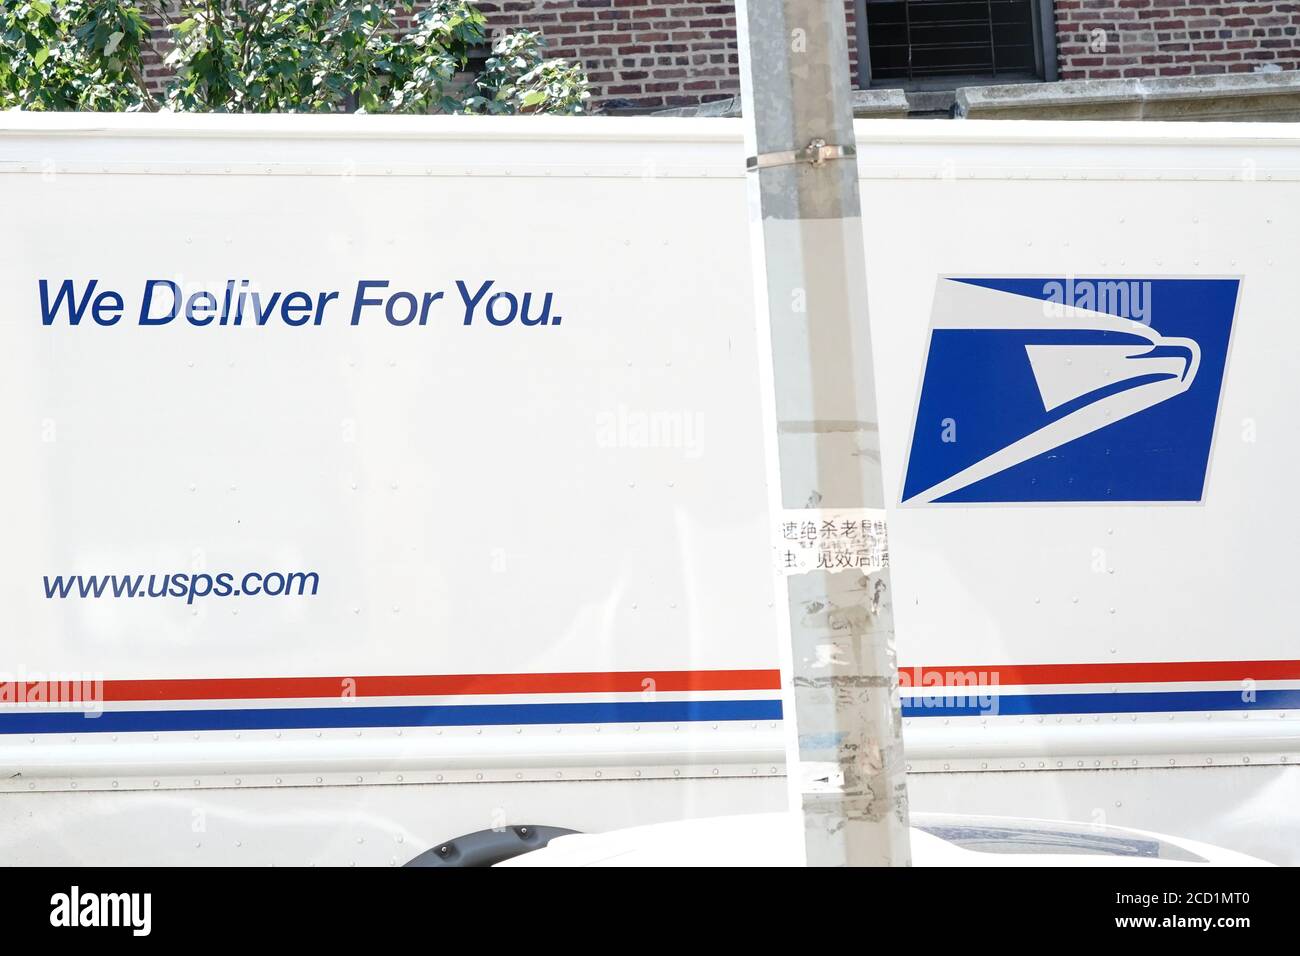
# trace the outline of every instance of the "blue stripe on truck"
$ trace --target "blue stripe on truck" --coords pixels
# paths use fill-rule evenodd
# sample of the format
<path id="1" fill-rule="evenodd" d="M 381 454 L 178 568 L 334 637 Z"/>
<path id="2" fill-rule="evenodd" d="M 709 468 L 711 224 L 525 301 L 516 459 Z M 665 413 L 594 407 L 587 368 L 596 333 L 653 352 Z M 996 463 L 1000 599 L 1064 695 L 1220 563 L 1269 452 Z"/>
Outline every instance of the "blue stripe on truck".
<path id="1" fill-rule="evenodd" d="M 753 700 L 490 704 L 368 707 L 355 706 L 209 709 L 192 710 L 0 712 L 0 733 L 77 733 L 386 727 L 576 724 L 728 720 L 780 720 L 782 715 L 781 700 Z"/>
<path id="2" fill-rule="evenodd" d="M 730 720 L 781 720 L 781 700 L 753 700 L 487 704 L 371 707 L 353 706 L 116 711 L 0 711 L 0 734 L 315 729 L 380 727 L 537 725 Z M 1241 691 L 1191 691 L 1136 693 L 1089 693 L 980 696 L 975 688 L 961 688 L 966 693 L 928 694 L 902 699 L 904 717 L 1015 716 L 1257 710 L 1300 710 L 1300 689 L 1266 689 L 1247 694 Z"/>
<path id="3" fill-rule="evenodd" d="M 1113 693 L 1085 693 L 1006 695 L 993 695 L 980 688 L 935 688 L 933 692 L 902 699 L 903 717 L 1004 716 L 1258 710 L 1285 710 L 1300 709 L 1300 689 L 1270 689 L 1247 692 L 1243 690 Z"/>

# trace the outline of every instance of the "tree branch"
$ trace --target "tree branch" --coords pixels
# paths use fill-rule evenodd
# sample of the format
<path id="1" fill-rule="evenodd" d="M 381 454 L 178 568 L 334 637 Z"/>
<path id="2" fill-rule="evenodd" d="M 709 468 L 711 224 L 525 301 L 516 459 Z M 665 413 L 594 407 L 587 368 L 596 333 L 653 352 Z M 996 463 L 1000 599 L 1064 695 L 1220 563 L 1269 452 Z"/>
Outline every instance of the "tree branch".
<path id="1" fill-rule="evenodd" d="M 157 100 L 149 89 L 146 81 L 142 74 L 138 65 L 134 64 L 129 64 L 129 71 L 136 85 L 142 96 L 143 105 L 145 110 L 149 112 L 156 112 L 158 108 Z"/>
<path id="2" fill-rule="evenodd" d="M 247 73 L 251 39 L 256 35 L 260 37 L 261 30 L 268 12 L 274 0 L 265 0 L 257 15 L 256 20 L 250 25 L 246 23 L 244 37 L 240 53 L 240 70 Z"/>

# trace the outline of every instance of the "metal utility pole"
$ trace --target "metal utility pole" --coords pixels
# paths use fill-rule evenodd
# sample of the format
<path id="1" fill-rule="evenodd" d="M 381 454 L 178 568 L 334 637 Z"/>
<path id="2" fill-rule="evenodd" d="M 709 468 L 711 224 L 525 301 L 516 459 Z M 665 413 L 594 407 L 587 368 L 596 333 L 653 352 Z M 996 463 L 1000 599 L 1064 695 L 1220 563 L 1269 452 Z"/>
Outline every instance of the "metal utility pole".
<path id="1" fill-rule="evenodd" d="M 811 865 L 910 865 L 906 793 L 893 640 L 892 597 L 884 532 L 884 506 L 844 7 L 844 0 L 739 0 L 738 21 L 760 344 L 770 335 L 771 368 L 762 368 L 769 429 L 770 496 L 777 520 L 778 563 L 788 607 L 788 656 L 783 665 L 788 724 L 787 771 L 793 807 L 802 807 L 807 862 Z"/>

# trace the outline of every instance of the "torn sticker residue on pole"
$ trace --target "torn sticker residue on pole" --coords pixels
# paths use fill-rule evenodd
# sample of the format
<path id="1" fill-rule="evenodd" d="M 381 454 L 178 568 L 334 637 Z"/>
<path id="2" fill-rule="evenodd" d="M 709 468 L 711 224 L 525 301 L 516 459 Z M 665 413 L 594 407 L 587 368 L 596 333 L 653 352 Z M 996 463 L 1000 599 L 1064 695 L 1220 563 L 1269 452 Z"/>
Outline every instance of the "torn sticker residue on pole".
<path id="1" fill-rule="evenodd" d="M 813 571 L 878 570 L 889 566 L 888 534 L 884 509 L 786 509 L 782 511 L 775 539 L 776 570 L 783 575 L 799 574 Z"/>
<path id="2" fill-rule="evenodd" d="M 841 793 L 845 787 L 845 779 L 843 769 L 838 763 L 823 761 L 801 761 L 798 768 L 799 778 L 802 782 L 801 793 Z"/>

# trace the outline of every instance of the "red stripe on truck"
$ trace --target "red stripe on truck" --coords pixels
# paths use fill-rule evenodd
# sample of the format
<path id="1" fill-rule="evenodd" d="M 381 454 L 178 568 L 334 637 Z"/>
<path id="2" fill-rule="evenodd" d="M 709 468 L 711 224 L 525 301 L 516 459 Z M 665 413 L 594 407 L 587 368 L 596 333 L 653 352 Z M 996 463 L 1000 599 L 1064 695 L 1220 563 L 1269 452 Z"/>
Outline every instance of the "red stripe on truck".
<path id="1" fill-rule="evenodd" d="M 104 701 L 376 697 L 590 693 L 620 693 L 752 690 L 775 690 L 780 688 L 779 670 L 754 670 L 581 672 L 540 674 L 415 675 L 384 676 L 125 680 L 105 680 L 103 687 Z"/>
<path id="2" fill-rule="evenodd" d="M 900 668 L 900 684 L 904 687 L 924 687 L 1071 684 L 1204 682 L 1296 680 L 1300 678 L 1300 660 L 1274 661 L 1208 661 L 1174 662 L 1002 665 Z"/>
<path id="3" fill-rule="evenodd" d="M 585 672 L 516 674 L 421 675 L 123 680 L 104 681 L 104 701 L 256 699 L 557 694 L 778 690 L 781 678 L 777 669 Z M 1300 660 L 1278 661 L 1215 661 L 1071 664 L 1024 664 L 906 667 L 899 669 L 902 687 L 1136 683 L 1153 683 L 1300 680 Z"/>

